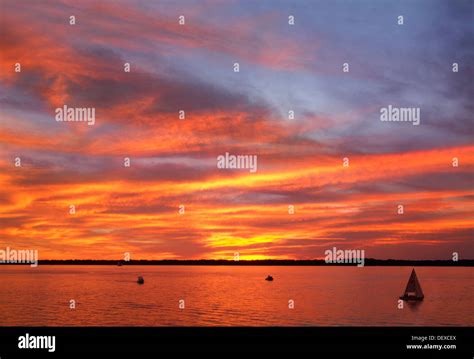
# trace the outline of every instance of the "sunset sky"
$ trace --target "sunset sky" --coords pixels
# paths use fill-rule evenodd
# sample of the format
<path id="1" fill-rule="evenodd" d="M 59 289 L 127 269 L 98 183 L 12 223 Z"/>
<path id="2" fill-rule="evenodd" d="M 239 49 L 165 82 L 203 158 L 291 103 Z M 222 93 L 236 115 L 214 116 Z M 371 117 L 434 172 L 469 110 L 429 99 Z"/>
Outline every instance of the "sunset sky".
<path id="1" fill-rule="evenodd" d="M 34 1 L 0 0 L 0 248 L 38 249 L 40 259 L 118 259 L 129 251 L 133 259 L 232 259 L 236 251 L 242 259 L 323 258 L 326 249 L 364 249 L 367 258 L 451 259 L 454 251 L 462 258 L 474 258 L 474 128 L 473 1 L 462 1 L 224 1 Z M 380 109 L 387 106 L 420 107 L 421 124 L 380 122 Z M 225 154 L 258 155 L 258 171 L 217 169 L 216 157 Z M 96 108 L 96 124 L 55 121 L 55 109 L 63 106 Z M 185 25 L 178 25 L 178 16 L 185 15 Z M 295 16 L 295 25 L 288 25 L 288 15 Z M 131 158 L 131 167 L 124 167 L 124 157 Z M 69 16 L 76 16 L 76 25 L 69 25 Z M 452 72 L 452 63 L 459 63 L 459 72 Z M 404 25 L 396 24 L 399 15 L 404 15 Z M 404 205 L 404 214 L 397 214 L 398 204 Z M 184 120 L 177 117 L 181 109 L 187 114 Z M 129 73 L 123 71 L 126 62 L 132 67 Z M 349 63 L 350 72 L 343 72 L 343 64 Z M 21 72 L 15 72 L 15 63 L 21 63 Z M 21 167 L 15 167 L 15 158 L 21 158 Z M 453 166 L 454 156 L 460 161 L 458 167 Z M 237 61 L 241 72 L 233 72 Z M 287 119 L 291 109 L 296 118 Z M 73 204 L 77 213 L 68 213 Z M 291 204 L 296 213 L 287 213 Z M 342 166 L 346 156 L 350 166 Z M 185 214 L 177 211 L 184 204 Z"/>

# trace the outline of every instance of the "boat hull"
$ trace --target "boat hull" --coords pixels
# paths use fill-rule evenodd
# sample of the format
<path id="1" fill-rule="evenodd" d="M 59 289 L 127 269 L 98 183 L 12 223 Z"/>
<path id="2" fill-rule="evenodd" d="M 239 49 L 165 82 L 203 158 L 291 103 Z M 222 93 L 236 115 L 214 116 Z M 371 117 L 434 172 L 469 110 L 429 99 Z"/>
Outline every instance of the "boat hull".
<path id="1" fill-rule="evenodd" d="M 425 297 L 409 296 L 400 296 L 399 298 L 405 301 L 422 301 L 424 298 Z"/>

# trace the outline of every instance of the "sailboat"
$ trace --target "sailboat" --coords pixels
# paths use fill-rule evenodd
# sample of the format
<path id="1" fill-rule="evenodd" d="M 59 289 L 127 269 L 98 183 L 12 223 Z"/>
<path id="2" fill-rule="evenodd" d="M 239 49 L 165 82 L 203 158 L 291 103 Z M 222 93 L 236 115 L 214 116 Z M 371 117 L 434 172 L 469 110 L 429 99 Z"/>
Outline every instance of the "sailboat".
<path id="1" fill-rule="evenodd" d="M 421 301 L 424 299 L 424 295 L 416 274 L 415 269 L 413 268 L 403 296 L 399 298 L 406 301 L 410 301 L 412 300 L 417 301 Z"/>

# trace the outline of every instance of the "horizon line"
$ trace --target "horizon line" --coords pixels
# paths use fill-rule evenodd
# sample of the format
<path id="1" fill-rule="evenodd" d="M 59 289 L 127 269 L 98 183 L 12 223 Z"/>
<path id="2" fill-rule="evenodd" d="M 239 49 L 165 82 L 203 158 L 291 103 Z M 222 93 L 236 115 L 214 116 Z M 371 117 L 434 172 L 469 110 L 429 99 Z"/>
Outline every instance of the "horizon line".
<path id="1" fill-rule="evenodd" d="M 147 265 L 222 265 L 285 265 L 330 266 L 357 266 L 357 259 L 353 262 L 327 262 L 323 259 L 243 259 L 239 260 L 217 259 L 131 259 L 127 261 L 122 259 L 44 259 L 36 261 L 39 264 L 66 264 L 89 265 L 87 264 L 107 265 L 111 264 L 132 265 L 142 264 Z M 414 265 L 423 266 L 430 265 L 453 266 L 474 266 L 474 259 L 460 259 L 456 261 L 445 259 L 427 259 L 421 260 L 399 259 L 384 259 L 366 258 L 364 261 L 364 266 L 390 265 Z M 31 264 L 29 263 L 6 263 L 0 260 L 0 265 L 12 265 Z"/>

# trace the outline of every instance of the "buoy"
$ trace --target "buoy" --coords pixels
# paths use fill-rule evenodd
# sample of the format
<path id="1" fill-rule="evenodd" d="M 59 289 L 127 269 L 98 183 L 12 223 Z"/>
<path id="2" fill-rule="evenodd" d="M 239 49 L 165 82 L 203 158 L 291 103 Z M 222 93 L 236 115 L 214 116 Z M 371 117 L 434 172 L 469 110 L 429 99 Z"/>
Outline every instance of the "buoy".
<path id="1" fill-rule="evenodd" d="M 144 280 L 143 277 L 139 276 L 137 280 L 137 283 L 140 284 L 144 284 Z"/>

